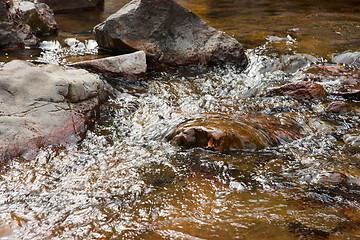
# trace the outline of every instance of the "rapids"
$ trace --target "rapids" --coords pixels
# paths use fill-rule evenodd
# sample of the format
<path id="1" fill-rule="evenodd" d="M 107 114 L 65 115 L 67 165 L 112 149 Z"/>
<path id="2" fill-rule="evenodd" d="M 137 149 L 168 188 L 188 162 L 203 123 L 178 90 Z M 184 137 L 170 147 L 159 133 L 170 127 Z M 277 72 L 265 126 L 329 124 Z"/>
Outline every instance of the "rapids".
<path id="1" fill-rule="evenodd" d="M 357 1 L 302 1 L 180 0 L 178 2 L 197 14 L 212 26 L 234 36 L 244 45 L 250 63 L 243 73 L 233 66 L 228 66 L 150 69 L 146 79 L 130 84 L 122 79 L 104 79 L 111 96 L 102 109 L 95 125 L 80 144 L 60 149 L 44 148 L 34 160 L 14 159 L 0 174 L 0 235 L 5 239 L 309 239 L 360 239 L 360 155 L 357 149 L 344 142 L 343 137 L 347 134 L 358 137 L 360 120 L 359 114 L 329 116 L 324 113 L 327 103 L 342 97 L 328 96 L 326 100 L 304 100 L 283 96 L 268 96 L 264 93 L 267 88 L 287 83 L 310 64 L 331 62 L 331 57 L 347 51 L 360 51 L 360 8 Z M 302 139 L 256 150 L 218 152 L 202 149 L 185 149 L 172 145 L 166 137 L 182 123 L 206 113 L 241 116 L 253 113 L 293 119 L 301 128 Z M 109 53 L 98 49 L 91 33 L 92 27 L 123 6 L 127 1 L 105 0 L 104 9 L 56 14 L 60 32 L 56 38 L 43 39 L 40 49 L 0 51 L 0 63 L 16 59 L 24 59 L 39 63 L 63 64 L 108 56 Z M 341 173 L 348 177 L 338 185 L 324 180 L 328 174 Z M 360 110 L 359 101 L 348 101 L 356 111 Z"/>

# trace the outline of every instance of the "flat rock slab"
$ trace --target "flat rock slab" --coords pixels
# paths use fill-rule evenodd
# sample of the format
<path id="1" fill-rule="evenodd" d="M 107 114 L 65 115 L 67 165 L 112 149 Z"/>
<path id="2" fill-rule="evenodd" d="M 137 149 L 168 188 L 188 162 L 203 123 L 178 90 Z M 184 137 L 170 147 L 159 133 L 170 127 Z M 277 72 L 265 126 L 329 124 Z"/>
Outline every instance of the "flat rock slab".
<path id="1" fill-rule="evenodd" d="M 134 53 L 122 55 L 100 59 L 93 60 L 80 62 L 69 65 L 70 66 L 78 68 L 82 68 L 97 72 L 114 77 L 125 77 L 131 80 L 136 80 L 146 76 L 147 66 L 146 60 L 146 56 L 144 51 L 139 51 Z"/>
<path id="2" fill-rule="evenodd" d="M 243 68 L 247 65 L 247 59 L 242 46 L 237 40 L 211 27 L 192 12 L 181 6 L 172 0 L 133 0 L 116 13 L 112 15 L 105 21 L 94 28 L 95 37 L 100 47 L 107 49 L 128 52 L 132 52 L 138 50 L 143 50 L 152 62 L 176 66 L 180 65 L 205 64 L 234 63 Z"/>
<path id="3" fill-rule="evenodd" d="M 102 81 L 95 75 L 83 70 L 66 70 L 59 66 L 52 65 L 40 66 L 36 66 L 24 61 L 13 61 L 4 65 L 0 70 L 0 164 L 4 164 L 8 160 L 19 155 L 25 158 L 33 158 L 40 148 L 49 145 L 55 145 L 59 146 L 80 141 L 84 135 L 87 129 L 86 121 L 91 113 L 104 97 L 104 86 Z"/>

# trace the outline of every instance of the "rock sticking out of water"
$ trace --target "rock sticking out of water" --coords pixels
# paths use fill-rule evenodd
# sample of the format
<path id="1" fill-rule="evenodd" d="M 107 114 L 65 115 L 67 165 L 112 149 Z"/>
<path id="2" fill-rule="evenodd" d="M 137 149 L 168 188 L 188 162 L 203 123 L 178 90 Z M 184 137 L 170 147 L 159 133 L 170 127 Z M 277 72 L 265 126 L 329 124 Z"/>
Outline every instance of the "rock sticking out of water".
<path id="1" fill-rule="evenodd" d="M 341 96 L 347 99 L 360 99 L 360 70 L 355 68 L 340 66 L 342 65 L 313 65 L 303 71 L 299 76 L 295 77 L 295 80 L 302 80 L 318 82 L 324 87 L 329 95 Z"/>
<path id="2" fill-rule="evenodd" d="M 322 99 L 326 98 L 327 94 L 323 87 L 319 84 L 312 81 L 299 81 L 297 82 L 289 83 L 282 86 L 269 89 L 269 94 L 274 95 L 289 96 L 296 97 L 296 98 L 309 100 L 314 99 Z"/>
<path id="3" fill-rule="evenodd" d="M 174 144 L 188 148 L 193 148 L 198 147 L 215 151 L 223 151 L 247 149 L 251 150 L 264 148 L 268 146 L 275 146 L 283 143 L 290 142 L 300 137 L 299 128 L 294 122 L 287 119 L 278 118 L 270 116 L 248 116 L 233 118 L 223 116 L 209 115 L 201 118 L 189 121 L 182 124 L 177 128 L 171 140 Z"/>
<path id="4" fill-rule="evenodd" d="M 58 28 L 54 16 L 52 9 L 47 5 L 43 3 L 33 3 L 29 1 L 23 1 L 18 5 L 14 5 L 10 10 L 13 19 L 19 20 L 24 23 L 30 26 L 33 33 L 38 36 L 41 35 L 47 35 L 56 33 Z"/>
<path id="5" fill-rule="evenodd" d="M 21 61 L 13 61 L 6 64 L 1 68 L 0 83 L 0 140 L 1 144 L 0 149 L 0 163 L 2 164 L 12 157 L 17 156 L 22 156 L 26 158 L 32 157 L 36 153 L 39 148 L 49 145 L 60 145 L 80 141 L 87 129 L 86 121 L 104 96 L 104 86 L 102 81 L 95 75 L 91 74 L 84 70 L 66 70 L 59 66 L 51 65 L 37 67 L 27 62 Z"/>
<path id="6" fill-rule="evenodd" d="M 134 53 L 99 59 L 75 63 L 70 65 L 77 68 L 82 68 L 87 69 L 107 75 L 109 75 L 112 77 L 118 77 L 120 76 L 125 77 L 131 80 L 136 80 L 146 76 L 147 67 L 146 60 L 146 56 L 143 51 L 139 51 Z"/>
<path id="7" fill-rule="evenodd" d="M 6 48 L 25 47 L 33 47 L 39 44 L 38 36 L 48 35 L 57 33 L 57 24 L 54 18 L 53 11 L 49 7 L 49 6 L 43 3 L 35 3 L 28 1 L 23 1 L 18 4 L 14 4 L 14 6 L 9 9 L 4 0 L 0 0 L 0 49 Z"/>
<path id="8" fill-rule="evenodd" d="M 344 64 L 352 66 L 359 66 L 360 68 L 360 52 L 345 52 L 347 53 L 343 53 L 334 57 L 333 56 L 332 62 L 339 64 Z"/>
<path id="9" fill-rule="evenodd" d="M 210 64 L 216 64 L 229 62 L 234 63 L 243 68 L 247 65 L 247 60 L 242 45 L 235 39 L 211 27 L 193 13 L 171 0 L 133 0 L 116 13 L 112 15 L 105 21 L 94 28 L 95 38 L 101 48 L 127 52 L 132 52 L 136 50 L 143 50 L 152 61 L 159 63 L 173 65 Z"/>

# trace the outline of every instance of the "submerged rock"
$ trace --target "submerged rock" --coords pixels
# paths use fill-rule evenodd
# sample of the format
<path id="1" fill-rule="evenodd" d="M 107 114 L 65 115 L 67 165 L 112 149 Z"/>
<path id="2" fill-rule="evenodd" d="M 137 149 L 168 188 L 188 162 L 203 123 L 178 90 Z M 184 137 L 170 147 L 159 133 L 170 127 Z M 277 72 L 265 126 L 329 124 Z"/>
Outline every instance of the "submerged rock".
<path id="1" fill-rule="evenodd" d="M 127 78 L 131 80 L 135 80 L 142 77 L 146 76 L 147 67 L 146 60 L 146 56 L 143 51 L 139 51 L 134 53 L 99 59 L 75 63 L 70 65 L 77 68 L 83 68 L 98 72 L 115 77 L 122 76 Z"/>
<path id="2" fill-rule="evenodd" d="M 350 104 L 343 101 L 334 101 L 329 104 L 325 110 L 325 111 L 329 113 L 333 113 L 342 114 L 352 112 L 353 110 Z"/>
<path id="3" fill-rule="evenodd" d="M 289 232 L 294 233 L 294 235 L 298 238 L 302 239 L 315 240 L 327 240 L 331 232 L 328 232 L 316 229 L 310 228 L 302 224 L 301 222 L 296 221 L 295 222 L 291 222 L 288 226 Z"/>
<path id="4" fill-rule="evenodd" d="M 95 38 L 101 48 L 127 52 L 132 52 L 138 50 L 143 50 L 150 59 L 155 62 L 173 65 L 210 64 L 214 64 L 230 62 L 237 64 L 241 67 L 245 67 L 247 63 L 247 59 L 242 46 L 237 40 L 211 27 L 193 13 L 178 4 L 172 0 L 133 0 L 116 13 L 112 15 L 104 22 L 98 25 L 94 29 Z"/>
<path id="5" fill-rule="evenodd" d="M 348 183 L 350 179 L 344 174 L 339 172 L 326 172 L 318 175 L 315 179 L 315 183 L 322 184 L 341 184 Z"/>
<path id="6" fill-rule="evenodd" d="M 275 146 L 283 143 L 290 142 L 301 137 L 299 130 L 300 130 L 296 123 L 287 119 L 270 116 L 245 116 L 236 118 L 219 115 L 206 115 L 206 116 L 183 123 L 176 129 L 171 139 L 174 144 L 188 148 L 198 147 L 215 151 L 224 151 L 240 149 L 261 149 L 270 146 Z"/>
<path id="7" fill-rule="evenodd" d="M 312 81 L 297 81 L 299 82 L 294 82 L 286 84 L 282 86 L 269 89 L 269 93 L 273 95 L 277 95 L 290 96 L 295 97 L 301 99 L 308 99 L 306 100 L 315 99 L 322 99 L 326 98 L 327 94 L 323 87 L 319 84 Z"/>
<path id="8" fill-rule="evenodd" d="M 66 70 L 59 66 L 51 65 L 38 67 L 23 61 L 13 61 L 4 65 L 0 70 L 0 143 L 0 163 L 2 164 L 13 157 L 20 156 L 27 158 L 31 158 L 41 147 L 51 145 L 61 145 L 69 143 L 77 142 L 81 140 L 87 128 L 86 122 L 93 112 L 96 107 L 104 96 L 103 83 L 96 75 L 91 74 L 84 70 Z"/>
<path id="9" fill-rule="evenodd" d="M 39 0 L 36 2 L 43 3 L 44 3 L 50 6 L 52 10 L 56 12 L 73 10 L 78 9 L 93 8 L 103 3 L 105 1 L 103 0 L 74 0 L 70 1 L 58 0 Z"/>
<path id="10" fill-rule="evenodd" d="M 302 73 L 295 77 L 296 80 L 309 81 L 321 82 L 323 87 L 325 87 L 328 94 L 331 95 L 341 96 L 348 99 L 353 99 L 357 100 L 360 99 L 360 70 L 355 68 L 340 66 L 342 65 L 314 65 L 304 70 Z"/>
<path id="11" fill-rule="evenodd" d="M 357 151 L 359 151 L 360 149 L 360 135 L 358 134 L 347 134 L 343 136 L 343 140 L 348 147 Z"/>

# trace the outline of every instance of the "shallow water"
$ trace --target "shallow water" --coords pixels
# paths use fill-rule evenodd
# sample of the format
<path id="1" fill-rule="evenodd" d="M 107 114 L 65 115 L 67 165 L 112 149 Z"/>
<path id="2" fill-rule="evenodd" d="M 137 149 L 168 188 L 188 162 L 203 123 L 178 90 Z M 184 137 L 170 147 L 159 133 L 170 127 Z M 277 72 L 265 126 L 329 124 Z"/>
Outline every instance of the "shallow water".
<path id="1" fill-rule="evenodd" d="M 360 154 L 341 140 L 346 133 L 357 135 L 360 117 L 356 115 L 346 115 L 330 118 L 323 114 L 327 103 L 338 98 L 329 96 L 325 102 L 317 100 L 304 101 L 288 97 L 270 97 L 263 94 L 264 89 L 287 82 L 303 68 L 317 62 L 331 61 L 332 56 L 345 51 L 360 51 L 360 8 L 356 1 L 317 1 L 240 1 L 182 1 L 178 1 L 199 15 L 211 25 L 237 38 L 246 47 L 250 63 L 247 69 L 242 72 L 232 66 L 206 68 L 202 67 L 150 70 L 147 79 L 132 84 L 106 79 L 113 97 L 105 104 L 112 108 L 100 116 L 95 127 L 89 132 L 82 143 L 62 149 L 43 149 L 36 159 L 29 161 L 16 159 L 0 174 L 0 235 L 7 239 L 354 239 L 360 238 Z M 233 151 L 218 153 L 201 149 L 186 150 L 173 145 L 165 139 L 179 124 L 207 113 L 240 116 L 248 114 L 262 114 L 293 119 L 301 128 L 302 139 L 261 150 Z M 4 62 L 16 58 L 60 64 L 109 55 L 95 48 L 91 28 L 122 6 L 127 1 L 106 1 L 104 9 L 56 15 L 60 30 L 58 38 L 44 40 L 40 50 L 28 50 L 2 51 L 0 61 Z M 324 172 L 341 172 L 351 178 L 352 184 L 319 184 L 318 180 Z M 359 111 L 359 102 L 351 101 L 352 107 Z"/>

